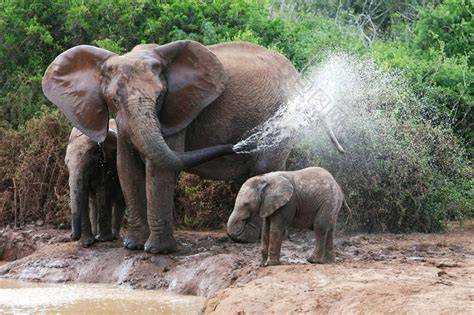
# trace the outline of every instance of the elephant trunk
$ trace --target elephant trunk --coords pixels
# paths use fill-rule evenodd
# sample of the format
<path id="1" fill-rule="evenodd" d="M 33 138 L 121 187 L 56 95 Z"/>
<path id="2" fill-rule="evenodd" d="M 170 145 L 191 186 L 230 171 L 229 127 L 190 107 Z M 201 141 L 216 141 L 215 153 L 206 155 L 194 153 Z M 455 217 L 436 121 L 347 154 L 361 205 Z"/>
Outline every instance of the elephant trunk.
<path id="1" fill-rule="evenodd" d="M 255 218 L 250 217 L 246 218 L 241 217 L 234 211 L 230 217 L 227 224 L 227 233 L 229 237 L 235 242 L 244 243 L 254 243 L 260 240 L 261 227 L 261 223 Z"/>
<path id="2" fill-rule="evenodd" d="M 195 150 L 188 152 L 178 152 L 177 154 L 184 166 L 184 169 L 188 169 L 201 164 L 208 161 L 220 156 L 235 154 L 232 144 L 226 144 L 224 145 L 218 145 L 206 148 Z"/>
<path id="3" fill-rule="evenodd" d="M 87 195 L 84 190 L 83 180 L 75 174 L 69 176 L 70 199 L 71 219 L 71 224 L 72 228 L 71 239 L 75 241 L 80 239 L 82 234 L 82 217 L 83 213 L 87 210 Z"/>
<path id="4" fill-rule="evenodd" d="M 139 151 L 144 153 L 145 157 L 157 165 L 163 168 L 178 170 L 191 168 L 208 161 L 216 157 L 225 155 L 234 154 L 233 145 L 219 145 L 187 152 L 177 152 L 170 149 L 163 136 L 161 130 L 161 125 L 156 114 L 156 106 L 154 102 L 148 102 L 145 104 L 135 104 L 138 109 L 139 114 L 132 115 L 129 122 L 131 129 L 132 141 Z"/>

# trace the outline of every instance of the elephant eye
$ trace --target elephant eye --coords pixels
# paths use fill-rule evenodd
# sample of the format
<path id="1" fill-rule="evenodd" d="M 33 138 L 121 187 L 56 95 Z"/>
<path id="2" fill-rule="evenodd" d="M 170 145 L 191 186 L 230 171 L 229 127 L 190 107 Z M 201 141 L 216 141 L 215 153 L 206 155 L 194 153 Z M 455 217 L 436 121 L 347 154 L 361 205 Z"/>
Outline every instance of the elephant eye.
<path id="1" fill-rule="evenodd" d="M 114 69 L 113 65 L 104 65 L 102 68 L 102 73 L 103 75 L 108 77 L 112 73 Z"/>
<path id="2" fill-rule="evenodd" d="M 155 72 L 161 72 L 162 66 L 161 67 L 161 63 L 158 62 L 154 62 L 152 65 L 152 70 Z"/>

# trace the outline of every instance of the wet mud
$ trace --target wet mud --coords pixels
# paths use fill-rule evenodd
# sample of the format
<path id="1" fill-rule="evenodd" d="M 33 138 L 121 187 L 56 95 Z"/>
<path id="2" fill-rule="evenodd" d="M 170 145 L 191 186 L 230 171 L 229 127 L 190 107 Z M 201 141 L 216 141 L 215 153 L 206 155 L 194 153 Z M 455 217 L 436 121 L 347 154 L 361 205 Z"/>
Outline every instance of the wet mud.
<path id="1" fill-rule="evenodd" d="M 179 293 L 207 297 L 202 313 L 234 314 L 241 313 L 280 313 L 289 312 L 348 313 L 369 312 L 395 314 L 410 312 L 451 313 L 474 313 L 474 222 L 468 222 L 462 226 L 454 224 L 448 234 L 415 234 L 340 235 L 336 237 L 337 260 L 335 264 L 325 265 L 312 265 L 306 262 L 313 248 L 314 234 L 310 231 L 291 230 L 282 247 L 282 266 L 258 267 L 260 256 L 258 244 L 236 244 L 229 240 L 223 231 L 204 232 L 178 231 L 179 252 L 172 255 L 153 255 L 138 251 L 124 250 L 120 241 L 96 244 L 89 248 L 83 248 L 76 242 L 68 241 L 68 231 L 37 227 L 27 227 L 21 230 L 3 229 L 0 233 L 0 260 L 15 260 L 0 266 L 0 277 L 39 282 L 67 283 L 71 282 L 106 283 L 141 289 L 166 289 Z"/>

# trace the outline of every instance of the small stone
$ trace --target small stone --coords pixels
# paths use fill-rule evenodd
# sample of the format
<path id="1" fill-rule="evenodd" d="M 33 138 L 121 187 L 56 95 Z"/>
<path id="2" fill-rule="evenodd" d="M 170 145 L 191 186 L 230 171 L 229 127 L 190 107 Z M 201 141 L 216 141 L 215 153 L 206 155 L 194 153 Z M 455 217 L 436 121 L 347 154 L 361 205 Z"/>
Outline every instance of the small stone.
<path id="1" fill-rule="evenodd" d="M 37 220 L 35 223 L 36 226 L 43 226 L 44 225 L 44 221 L 42 220 Z"/>
<path id="2" fill-rule="evenodd" d="M 447 272 L 446 272 L 442 270 L 443 271 L 439 271 L 438 274 L 439 277 L 446 276 L 447 274 Z"/>
<path id="3" fill-rule="evenodd" d="M 455 262 L 448 261 L 444 261 L 444 262 L 437 263 L 436 266 L 438 268 L 450 268 L 461 267 L 461 265 Z"/>

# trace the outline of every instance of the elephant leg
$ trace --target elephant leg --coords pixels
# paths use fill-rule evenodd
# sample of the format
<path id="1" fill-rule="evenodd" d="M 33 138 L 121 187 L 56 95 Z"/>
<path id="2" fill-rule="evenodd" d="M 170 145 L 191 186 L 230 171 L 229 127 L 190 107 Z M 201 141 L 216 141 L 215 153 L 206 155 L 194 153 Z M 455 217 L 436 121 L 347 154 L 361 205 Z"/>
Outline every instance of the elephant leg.
<path id="1" fill-rule="evenodd" d="M 269 256 L 266 264 L 267 266 L 276 265 L 280 264 L 280 257 L 281 247 L 286 227 L 288 229 L 288 222 L 282 214 L 289 209 L 286 208 L 289 206 L 284 206 L 275 213 L 270 217 L 269 240 Z"/>
<path id="2" fill-rule="evenodd" d="M 91 224 L 91 229 L 92 233 L 94 236 L 97 235 L 97 208 L 95 194 L 89 197 L 89 204 L 88 202 L 89 208 L 89 216 Z"/>
<path id="3" fill-rule="evenodd" d="M 146 162 L 146 187 L 148 223 L 150 228 L 150 236 L 145 245 L 145 251 L 154 254 L 175 252 L 177 249 L 177 243 L 173 236 L 174 226 L 174 219 L 173 215 L 174 205 L 174 193 L 179 172 L 172 170 L 159 168 L 149 161 Z M 180 152 L 184 152 L 185 136 L 186 129 L 165 139 L 168 146 L 173 150 Z"/>
<path id="4" fill-rule="evenodd" d="M 266 264 L 268 257 L 269 246 L 270 228 L 271 223 L 269 217 L 268 217 L 263 220 L 262 226 L 261 243 L 261 256 L 262 254 L 261 266 L 263 266 Z"/>
<path id="5" fill-rule="evenodd" d="M 325 246 L 326 234 L 326 230 L 318 226 L 314 228 L 315 234 L 315 240 L 314 249 L 312 255 L 306 260 L 311 263 L 322 263 L 323 261 L 324 250 Z"/>
<path id="6" fill-rule="evenodd" d="M 81 219 L 81 228 L 82 232 L 80 240 L 81 245 L 84 247 L 88 247 L 92 245 L 95 241 L 95 237 L 92 230 L 90 214 L 90 210 L 86 201 L 86 205 L 83 209 Z M 88 203 L 95 203 L 95 194 L 91 193 L 89 196 L 90 201 L 92 201 Z"/>
<path id="7" fill-rule="evenodd" d="M 98 187 L 96 193 L 97 197 L 98 219 L 98 233 L 96 236 L 96 240 L 101 241 L 113 241 L 112 228 L 112 206 L 110 198 L 106 190 L 105 183 L 102 183 L 100 187 Z"/>
<path id="8" fill-rule="evenodd" d="M 147 210 L 146 205 L 145 180 L 145 170 L 136 152 L 132 149 L 131 145 L 127 143 L 119 136 L 117 143 L 117 167 L 120 181 L 128 211 L 128 230 L 127 235 L 124 241 L 124 247 L 130 249 L 143 249 L 145 241 L 148 237 L 149 233 L 148 224 L 146 218 L 146 214 Z"/>
<path id="9" fill-rule="evenodd" d="M 113 204 L 112 223 L 112 232 L 114 239 L 119 239 L 120 237 L 120 231 L 125 211 L 126 205 L 125 207 L 125 202 L 121 193 L 122 192 L 116 192 L 116 197 Z"/>
<path id="10" fill-rule="evenodd" d="M 335 229 L 333 225 L 329 230 L 327 234 L 326 240 L 325 249 L 323 260 L 326 262 L 333 262 L 335 261 L 334 244 L 334 239 Z"/>
<path id="11" fill-rule="evenodd" d="M 177 180 L 177 172 L 173 170 L 159 169 L 151 162 L 146 162 L 146 177 L 147 183 L 146 188 L 148 216 L 148 222 L 150 229 L 150 235 L 145 245 L 145 251 L 154 254 L 175 252 L 177 249 L 177 243 L 173 235 L 173 223 L 174 193 Z"/>
<path id="12" fill-rule="evenodd" d="M 314 220 L 313 226 L 315 233 L 315 248 L 312 254 L 307 260 L 311 263 L 327 263 L 333 261 L 327 258 L 331 256 L 325 253 L 328 249 L 331 250 L 332 248 L 327 248 L 328 240 L 333 241 L 333 231 L 332 227 L 334 226 L 332 217 L 329 211 L 320 210 L 316 216 Z"/>

